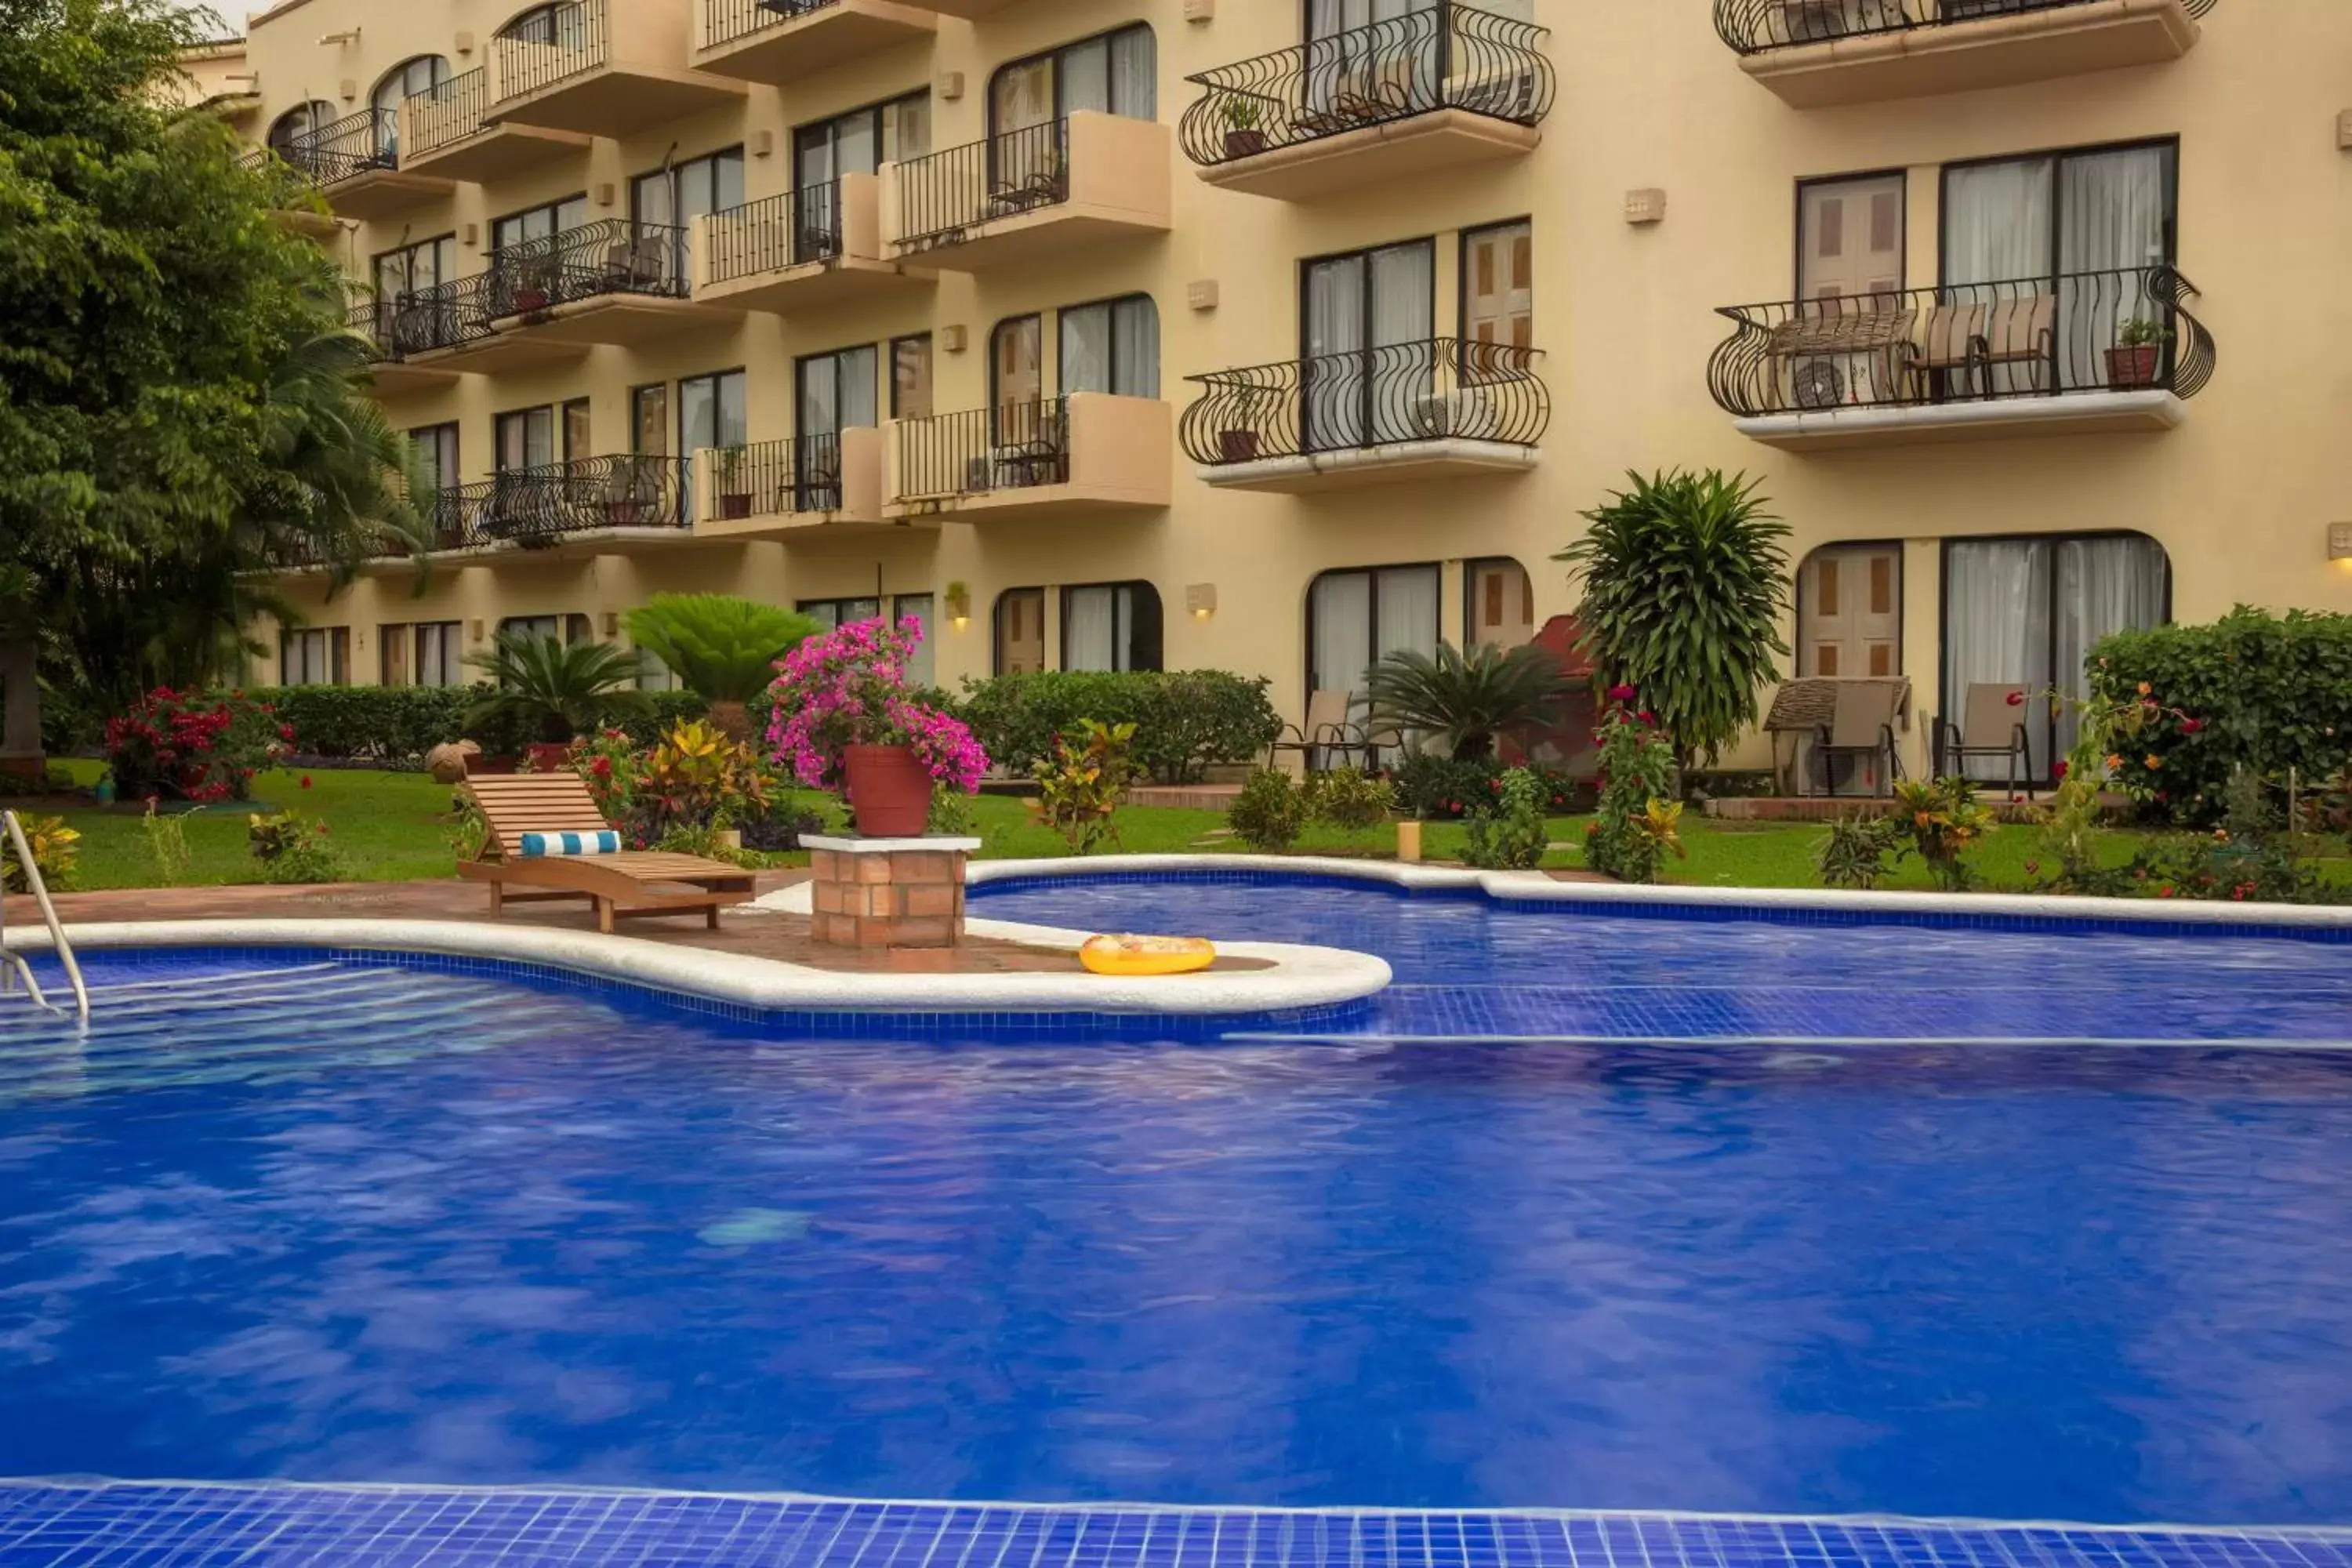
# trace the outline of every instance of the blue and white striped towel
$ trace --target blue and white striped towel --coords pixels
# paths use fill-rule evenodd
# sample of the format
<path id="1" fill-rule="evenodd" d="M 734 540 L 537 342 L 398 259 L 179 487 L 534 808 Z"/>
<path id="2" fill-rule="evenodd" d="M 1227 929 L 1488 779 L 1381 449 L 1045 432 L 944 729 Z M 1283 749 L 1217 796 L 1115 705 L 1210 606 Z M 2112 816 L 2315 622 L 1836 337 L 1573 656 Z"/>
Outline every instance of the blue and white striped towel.
<path id="1" fill-rule="evenodd" d="M 622 850 L 618 831 L 607 829 L 603 831 L 550 833 L 526 832 L 520 836 L 520 853 L 523 858 L 575 857 L 615 854 Z"/>

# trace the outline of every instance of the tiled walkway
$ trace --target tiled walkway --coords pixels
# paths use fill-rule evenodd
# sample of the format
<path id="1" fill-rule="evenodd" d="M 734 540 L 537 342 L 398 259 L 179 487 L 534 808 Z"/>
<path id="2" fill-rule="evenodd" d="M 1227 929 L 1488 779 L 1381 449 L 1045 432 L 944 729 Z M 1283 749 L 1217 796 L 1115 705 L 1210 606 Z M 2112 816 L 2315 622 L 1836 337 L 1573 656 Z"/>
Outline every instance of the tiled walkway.
<path id="1" fill-rule="evenodd" d="M 0 1483 L 0 1568 L 215 1568 L 327 1563 L 361 1568 L 2352 1568 L 2352 1532 L 2138 1530 L 1615 1514 L 1326 1512 L 860 1503 L 706 1495 L 521 1490 Z"/>

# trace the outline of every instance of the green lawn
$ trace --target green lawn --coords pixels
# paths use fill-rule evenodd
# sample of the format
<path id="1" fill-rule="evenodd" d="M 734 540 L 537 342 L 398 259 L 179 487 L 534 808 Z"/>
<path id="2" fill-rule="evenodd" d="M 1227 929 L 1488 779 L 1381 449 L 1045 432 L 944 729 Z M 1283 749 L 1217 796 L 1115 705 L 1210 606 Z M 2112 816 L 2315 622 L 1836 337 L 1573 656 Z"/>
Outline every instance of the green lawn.
<path id="1" fill-rule="evenodd" d="M 334 770 L 310 773 L 268 772 L 255 780 L 256 803 L 197 813 L 183 818 L 190 855 L 189 885 L 215 885 L 259 879 L 247 840 L 247 814 L 252 810 L 288 806 L 330 823 L 332 838 L 360 880 L 400 880 L 449 876 L 454 863 L 448 816 L 452 791 L 419 774 Z M 1670 883 L 1740 887 L 1819 887 L 1812 857 L 1826 830 L 1822 825 L 1718 823 L 1692 812 L 1685 819 L 1688 858 L 1667 866 Z M 17 802 L 28 813 L 61 815 L 83 835 L 73 887 L 89 889 L 157 885 L 159 879 L 136 806 Z M 1119 847 L 1130 853 L 1240 852 L 1218 811 L 1129 807 L 1118 814 Z M 1025 802 L 992 795 L 972 803 L 986 858 L 1055 857 L 1068 853 L 1059 837 L 1030 822 Z M 2019 891 L 2032 885 L 2026 866 L 2038 854 L 2036 829 L 2009 826 L 1993 834 L 1974 861 L 1986 888 Z M 1388 858 L 1396 851 L 1393 828 L 1348 833 L 1318 826 L 1300 839 L 1297 852 Z M 1555 847 L 1544 862 L 1549 868 L 1577 868 L 1587 817 L 1560 817 L 1550 823 Z M 1455 824 L 1430 824 L 1424 830 L 1425 858 L 1439 861 L 1458 858 L 1465 830 Z M 1885 886 L 1925 889 L 1931 883 L 1914 858 L 1904 862 Z M 2105 851 L 2118 865 L 2131 857 L 2134 835 L 2111 834 Z M 2352 863 L 2337 858 L 2327 867 L 2333 879 L 2352 884 Z M 68 763 L 82 784 L 95 781 L 100 763 Z"/>

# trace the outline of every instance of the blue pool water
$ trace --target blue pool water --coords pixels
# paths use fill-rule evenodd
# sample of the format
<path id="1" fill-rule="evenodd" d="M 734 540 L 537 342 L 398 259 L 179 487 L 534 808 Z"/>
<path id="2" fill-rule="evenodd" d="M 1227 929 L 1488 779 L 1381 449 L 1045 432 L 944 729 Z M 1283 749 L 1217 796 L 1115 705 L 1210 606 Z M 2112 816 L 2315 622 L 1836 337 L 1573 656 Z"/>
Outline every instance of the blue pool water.
<path id="1" fill-rule="evenodd" d="M 2352 1057 L 2313 1048 L 1695 1045 L 1538 1038 L 1544 1015 L 1505 1000 L 1516 1039 L 1402 1038 L 1393 1014 L 1356 1037 L 1212 1045 L 837 1042 L 779 1037 L 555 984 L 278 957 L 145 966 L 97 959 L 100 1024 L 88 1042 L 0 1006 L 0 1473 L 803 1489 L 845 1496 L 1456 1507 L 1517 1505 L 2295 1523 L 2352 1517 Z M 1411 994 L 1615 982 L 1731 992 L 1786 971 L 1818 1010 L 1925 984 L 2098 989 L 2110 1016 L 2220 1021 L 2236 1003 L 2320 1008 L 2346 950 L 2315 943 L 2084 941 L 1521 917 L 1463 902 L 1314 889 L 1321 931 L 1389 953 Z M 994 892 L 980 912 L 1135 926 L 1152 904 L 1270 930 L 1266 889 Z"/>

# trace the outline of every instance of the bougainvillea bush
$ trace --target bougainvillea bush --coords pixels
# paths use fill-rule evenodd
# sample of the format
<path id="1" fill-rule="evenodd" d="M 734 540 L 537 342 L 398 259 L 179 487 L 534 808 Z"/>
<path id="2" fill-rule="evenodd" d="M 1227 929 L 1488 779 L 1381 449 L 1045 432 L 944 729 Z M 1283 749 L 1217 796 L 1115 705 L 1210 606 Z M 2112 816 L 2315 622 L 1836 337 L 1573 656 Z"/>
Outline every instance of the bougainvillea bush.
<path id="1" fill-rule="evenodd" d="M 291 729 L 279 723 L 272 708 L 240 692 L 194 693 L 159 687 L 106 724 L 107 747 L 118 797 L 133 800 L 153 796 L 205 802 L 247 798 L 252 776 L 285 753 L 293 737 Z"/>
<path id="2" fill-rule="evenodd" d="M 856 744 L 908 746 L 934 783 L 966 795 L 974 794 L 990 761 L 966 724 L 916 692 L 908 680 L 908 667 L 923 637 L 919 621 L 909 616 L 894 627 L 881 618 L 845 625 L 801 645 L 777 664 L 778 677 L 768 690 L 772 712 L 767 736 L 776 762 L 810 787 L 837 789 L 844 784 L 843 761 L 847 747 Z"/>

